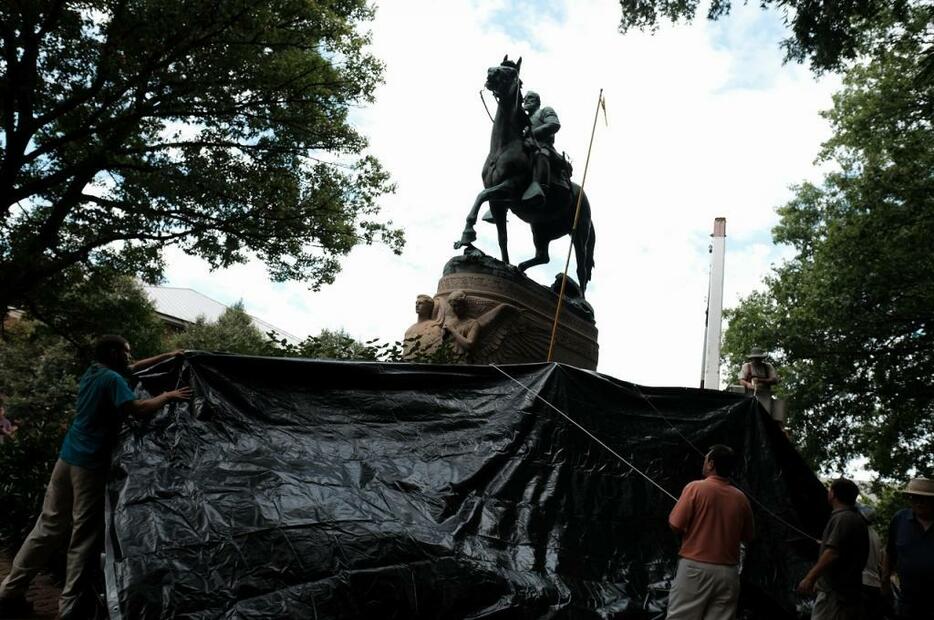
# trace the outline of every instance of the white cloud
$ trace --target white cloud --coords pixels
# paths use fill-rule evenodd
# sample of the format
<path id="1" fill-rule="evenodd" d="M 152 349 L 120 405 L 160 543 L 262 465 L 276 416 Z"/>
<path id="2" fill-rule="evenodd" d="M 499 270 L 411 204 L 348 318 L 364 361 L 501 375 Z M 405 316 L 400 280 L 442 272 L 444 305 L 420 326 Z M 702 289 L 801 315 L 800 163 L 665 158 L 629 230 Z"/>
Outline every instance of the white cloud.
<path id="1" fill-rule="evenodd" d="M 697 385 L 699 380 L 708 264 L 707 246 L 714 216 L 727 217 L 726 301 L 729 305 L 755 288 L 782 251 L 772 246 L 767 233 L 778 220 L 773 210 L 791 195 L 787 186 L 815 175 L 812 162 L 829 129 L 816 112 L 829 107 L 835 79 L 816 80 L 804 67 L 783 64 L 773 36 L 756 39 L 762 19 L 779 20 L 752 6 L 734 7 L 734 14 L 714 26 L 702 19 L 692 26 L 663 27 L 656 35 L 617 33 L 618 4 L 601 0 L 578 0 L 508 33 L 496 27 L 509 3 L 490 1 L 384 0 L 373 25 L 375 53 L 387 63 L 386 84 L 377 91 L 377 104 L 354 115 L 373 151 L 392 173 L 399 192 L 384 199 L 384 213 L 406 229 L 409 244 L 401 258 L 380 247 L 354 249 L 336 283 L 312 294 L 301 284 L 271 284 L 261 265 L 252 264 L 209 275 L 200 261 L 172 253 L 166 278 L 172 286 L 190 286 L 225 302 L 243 298 L 248 311 L 299 336 L 341 326 L 360 339 L 398 340 L 414 318 L 414 299 L 418 293 L 433 293 L 474 196 L 481 189 L 480 170 L 488 146 L 490 123 L 478 97 L 488 68 L 506 55 L 523 58 L 524 87 L 537 90 L 562 119 L 556 145 L 574 158 L 576 180 L 580 183 L 599 88 L 606 90 L 609 128 L 599 121 L 587 183 L 597 234 L 596 267 L 588 298 L 596 309 L 601 349 L 600 371 L 628 380 L 655 385 Z M 510 254 L 515 263 L 533 254 L 529 228 L 511 218 Z M 528 272 L 537 281 L 549 284 L 563 265 L 567 239 L 552 243 L 552 262 Z M 498 255 L 493 227 L 480 222 L 478 245 L 489 254 Z M 755 80 L 736 79 L 754 66 Z M 536 33 L 535 42 L 521 40 L 527 32 Z M 735 26 L 739 35 L 723 36 Z"/>

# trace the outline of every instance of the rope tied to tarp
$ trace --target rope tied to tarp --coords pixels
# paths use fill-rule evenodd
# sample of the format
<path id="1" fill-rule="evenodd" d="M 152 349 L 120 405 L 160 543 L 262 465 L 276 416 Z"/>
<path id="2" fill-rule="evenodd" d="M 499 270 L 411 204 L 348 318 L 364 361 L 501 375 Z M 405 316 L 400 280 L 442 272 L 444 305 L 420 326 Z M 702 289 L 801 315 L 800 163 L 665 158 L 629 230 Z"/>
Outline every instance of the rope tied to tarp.
<path id="1" fill-rule="evenodd" d="M 593 433 L 545 398 L 540 393 L 535 392 L 497 365 L 491 364 L 493 368 L 518 385 L 535 399 L 539 400 L 583 432 L 594 441 L 642 477 L 676 503 L 679 499 L 671 493 L 655 480 L 617 452 Z M 821 544 L 821 540 L 816 538 L 790 523 L 769 509 L 753 495 L 749 491 L 737 488 L 747 497 L 763 512 L 790 530 L 802 536 L 809 541 Z M 633 385 L 636 392 L 690 447 L 702 457 L 707 456 L 692 442 L 639 390 L 637 386 Z"/>
<path id="2" fill-rule="evenodd" d="M 497 365 L 493 364 L 492 366 L 506 377 L 514 382 L 534 398 L 539 400 L 552 409 L 583 432 L 593 440 L 670 498 L 677 503 L 677 498 L 653 479 L 621 455 L 591 432 L 549 401 L 536 392 L 534 392 L 515 378 L 510 375 Z"/>
<path id="3" fill-rule="evenodd" d="M 769 509 L 749 491 L 741 488 L 734 481 L 733 485 L 741 491 L 764 512 L 783 525 L 787 528 L 803 536 L 807 540 L 821 544 L 821 540 L 816 538 L 793 525 Z M 655 412 L 658 415 L 665 420 L 668 425 L 699 455 L 706 458 L 706 454 L 702 451 L 673 424 L 637 386 L 633 384 L 634 389 L 639 395 Z"/>

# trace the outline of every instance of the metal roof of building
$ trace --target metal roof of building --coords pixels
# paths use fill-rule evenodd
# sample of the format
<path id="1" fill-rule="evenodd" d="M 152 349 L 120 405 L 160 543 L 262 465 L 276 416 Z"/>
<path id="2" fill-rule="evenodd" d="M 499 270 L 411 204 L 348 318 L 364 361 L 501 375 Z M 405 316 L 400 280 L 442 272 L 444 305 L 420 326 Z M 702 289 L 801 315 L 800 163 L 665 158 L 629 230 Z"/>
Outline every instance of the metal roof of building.
<path id="1" fill-rule="evenodd" d="M 209 322 L 216 321 L 229 307 L 190 288 L 183 288 L 142 285 L 159 314 L 182 323 L 193 324 L 202 316 Z M 252 315 L 248 314 L 257 328 L 264 334 L 271 331 L 293 344 L 297 344 L 302 340 L 286 331 Z"/>

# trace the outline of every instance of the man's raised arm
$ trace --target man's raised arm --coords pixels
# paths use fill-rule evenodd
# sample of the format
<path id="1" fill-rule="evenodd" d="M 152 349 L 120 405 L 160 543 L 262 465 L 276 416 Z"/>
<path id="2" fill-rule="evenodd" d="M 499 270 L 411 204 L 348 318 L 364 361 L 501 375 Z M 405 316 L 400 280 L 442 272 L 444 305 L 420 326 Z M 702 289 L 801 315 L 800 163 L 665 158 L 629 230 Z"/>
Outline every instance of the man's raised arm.
<path id="1" fill-rule="evenodd" d="M 131 372 L 136 372 L 144 369 L 174 357 L 183 355 L 184 351 L 180 349 L 168 352 L 167 352 L 141 360 L 135 362 L 128 367 Z"/>
<path id="2" fill-rule="evenodd" d="M 121 407 L 122 412 L 139 417 L 144 417 L 152 414 L 159 410 L 167 403 L 173 401 L 180 401 L 189 399 L 192 395 L 192 391 L 190 387 L 183 387 L 178 389 L 166 392 L 152 398 L 128 401 Z"/>

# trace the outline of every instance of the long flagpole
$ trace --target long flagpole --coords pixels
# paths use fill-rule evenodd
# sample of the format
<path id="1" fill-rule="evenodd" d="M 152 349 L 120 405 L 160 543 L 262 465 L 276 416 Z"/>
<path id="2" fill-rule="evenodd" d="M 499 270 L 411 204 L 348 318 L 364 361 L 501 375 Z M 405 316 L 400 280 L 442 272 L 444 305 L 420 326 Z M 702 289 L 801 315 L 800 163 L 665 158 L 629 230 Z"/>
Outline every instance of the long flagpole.
<path id="1" fill-rule="evenodd" d="M 567 275 L 575 236 L 578 224 L 584 190 L 588 171 L 595 131 L 600 109 L 603 104 L 603 89 L 601 88 L 599 93 L 587 155 L 585 166 L 576 207 L 574 220 L 570 236 L 570 242 L 563 274 L 550 341 L 547 361 L 552 363 L 560 314 L 562 309 L 567 280 Z"/>

